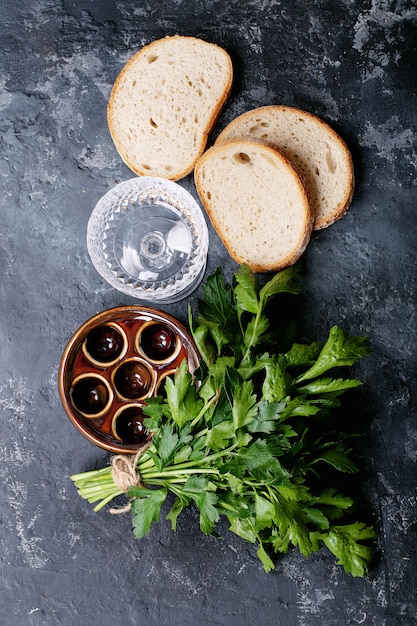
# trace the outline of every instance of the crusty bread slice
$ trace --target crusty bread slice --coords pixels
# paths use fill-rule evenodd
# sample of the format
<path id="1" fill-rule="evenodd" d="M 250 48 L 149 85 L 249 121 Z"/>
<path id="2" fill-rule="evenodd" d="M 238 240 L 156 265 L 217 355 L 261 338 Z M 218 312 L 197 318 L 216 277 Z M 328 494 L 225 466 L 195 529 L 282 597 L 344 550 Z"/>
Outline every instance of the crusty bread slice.
<path id="1" fill-rule="evenodd" d="M 311 235 L 313 220 L 305 190 L 298 174 L 289 161 L 271 146 L 257 140 L 229 140 L 213 146 L 202 155 L 196 165 L 194 173 L 197 192 L 216 231 L 234 260 L 240 263 L 246 263 L 254 272 L 266 272 L 275 271 L 294 264 L 304 251 Z"/>
<path id="2" fill-rule="evenodd" d="M 316 116 L 296 108 L 278 105 L 261 107 L 247 112 L 234 119 L 218 136 L 216 143 L 238 138 L 258 138 L 266 141 L 275 147 L 293 163 L 303 180 L 314 216 L 314 230 L 323 229 L 342 217 L 348 209 L 352 199 L 354 187 L 354 173 L 351 155 L 345 143 L 332 128 Z"/>
<path id="3" fill-rule="evenodd" d="M 138 175 L 157 176 L 177 180 L 191 172 L 198 158 L 205 148 L 208 136 L 230 92 L 233 74 L 231 59 L 225 50 L 218 46 L 194 37 L 170 36 L 155 41 L 138 51 L 122 69 L 112 89 L 107 111 L 109 129 L 118 152 L 127 165 Z"/>

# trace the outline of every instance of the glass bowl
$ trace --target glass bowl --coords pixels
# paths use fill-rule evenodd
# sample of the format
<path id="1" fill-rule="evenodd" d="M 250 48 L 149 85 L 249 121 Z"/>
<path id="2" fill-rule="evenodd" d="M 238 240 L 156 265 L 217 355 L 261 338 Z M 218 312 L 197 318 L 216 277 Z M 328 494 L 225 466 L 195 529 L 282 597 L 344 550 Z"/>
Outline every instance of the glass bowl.
<path id="1" fill-rule="evenodd" d="M 110 284 L 123 293 L 149 303 L 171 303 L 184 298 L 197 287 L 205 271 L 208 246 L 208 230 L 201 208 L 191 194 L 178 184 L 162 178 L 146 177 L 137 177 L 118 184 L 102 197 L 96 205 L 90 217 L 87 228 L 87 248 L 93 264 L 100 275 Z"/>
<path id="2" fill-rule="evenodd" d="M 186 359 L 191 373 L 200 365 L 198 351 L 189 333 L 175 318 L 158 310 L 140 306 L 121 306 L 100 313 L 83 324 L 74 334 L 67 345 L 61 358 L 59 370 L 59 394 L 65 410 L 73 425 L 91 442 L 109 451 L 117 453 L 134 453 L 147 441 L 149 436 L 143 424 L 144 415 L 142 409 L 148 397 L 164 394 L 164 383 L 168 375 L 172 377 L 182 361 Z"/>

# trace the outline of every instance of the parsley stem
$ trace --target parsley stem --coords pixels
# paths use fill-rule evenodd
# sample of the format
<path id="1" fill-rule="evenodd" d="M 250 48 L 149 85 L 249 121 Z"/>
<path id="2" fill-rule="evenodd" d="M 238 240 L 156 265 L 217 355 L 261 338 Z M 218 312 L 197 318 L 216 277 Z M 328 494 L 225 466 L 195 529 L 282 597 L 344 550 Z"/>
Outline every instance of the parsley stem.
<path id="1" fill-rule="evenodd" d="M 153 459 L 149 457 L 143 460 L 142 461 L 142 457 L 140 457 L 136 465 L 137 469 L 141 473 L 147 469 L 153 469 L 155 468 L 155 464 Z"/>
<path id="2" fill-rule="evenodd" d="M 114 492 L 108 495 L 109 496 L 105 498 L 95 507 L 93 508 L 94 512 L 98 512 L 100 510 L 108 503 L 112 500 L 119 495 L 122 495 L 124 492 L 120 490 L 115 490 Z"/>
<path id="3" fill-rule="evenodd" d="M 219 471 L 213 468 L 204 468 L 184 469 L 178 470 L 178 468 L 174 466 L 174 468 L 170 470 L 164 470 L 159 472 L 155 472 L 143 473 L 141 475 L 144 481 L 145 482 L 153 478 L 163 478 L 178 475 L 207 474 L 219 474 Z"/>
<path id="4" fill-rule="evenodd" d="M 210 464 L 214 461 L 224 456 L 229 454 L 236 448 L 237 444 L 235 443 L 227 448 L 218 452 L 197 460 L 185 461 L 186 462 L 170 465 L 164 468 L 164 471 L 182 472 L 182 470 L 190 468 L 195 468 L 199 473 L 202 469 L 198 469 L 201 464 Z M 147 476 L 146 468 L 144 472 L 140 472 L 142 476 Z"/>
<path id="5" fill-rule="evenodd" d="M 83 491 L 84 494 L 88 494 L 93 495 L 97 493 L 102 493 L 105 491 L 115 487 L 113 480 L 110 480 L 105 483 L 101 485 L 91 484 L 91 482 L 86 483 L 82 484 L 77 484 L 78 488 Z"/>
<path id="6" fill-rule="evenodd" d="M 165 485 L 169 486 L 170 489 L 172 485 L 180 484 L 184 484 L 188 479 L 187 477 L 181 477 L 179 476 L 175 478 L 166 478 L 162 481 L 155 478 L 156 479 L 148 478 L 147 481 L 147 485 L 159 485 L 162 483 Z M 175 491 L 174 488 L 173 491 Z"/>
<path id="7" fill-rule="evenodd" d="M 97 477 L 103 475 L 105 475 L 108 471 L 108 467 L 103 467 L 105 468 L 93 470 L 77 474 L 70 476 L 70 479 L 75 482 L 76 481 L 81 479 L 93 477 Z"/>

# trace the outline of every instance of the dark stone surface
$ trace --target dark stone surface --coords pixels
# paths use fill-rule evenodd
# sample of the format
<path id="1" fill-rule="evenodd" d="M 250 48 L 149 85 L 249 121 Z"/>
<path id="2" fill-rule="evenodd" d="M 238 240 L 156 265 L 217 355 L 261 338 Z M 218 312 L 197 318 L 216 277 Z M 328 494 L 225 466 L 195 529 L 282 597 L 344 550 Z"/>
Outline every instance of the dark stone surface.
<path id="1" fill-rule="evenodd" d="M 417 438 L 416 383 L 417 295 L 416 260 L 416 72 L 417 10 L 413 0 L 326 0 L 172 0 L 2 0 L 0 7 L 0 153 L 1 214 L 0 235 L 0 401 L 1 419 L 0 522 L 1 554 L 0 621 L 3 626 L 44 625 L 232 625 L 335 626 L 344 625 L 389 626 L 417 624 L 416 578 L 417 564 L 416 535 Z M 232 56 L 236 73 L 234 89 L 213 135 L 238 113 L 271 102 L 295 105 L 319 115 L 343 135 L 354 155 L 357 180 L 356 195 L 346 217 L 325 231 L 315 233 L 305 254 L 305 336 L 322 340 L 332 324 L 370 336 L 374 352 L 355 371 L 367 383 L 363 395 L 366 437 L 359 450 L 358 494 L 378 533 L 379 557 L 368 580 L 355 579 L 344 574 L 325 549 L 306 561 L 295 549 L 278 561 L 275 572 L 265 575 L 252 547 L 225 531 L 223 541 L 201 535 L 195 511 L 185 512 L 175 535 L 163 519 L 140 543 L 133 539 L 129 517 L 97 513 L 77 495 L 68 475 L 107 464 L 107 454 L 84 439 L 68 421 L 58 396 L 57 375 L 60 356 L 71 334 L 92 315 L 113 306 L 136 303 L 105 284 L 90 263 L 85 242 L 86 223 L 97 200 L 113 185 L 132 176 L 112 145 L 106 122 L 106 105 L 112 84 L 125 62 L 146 42 L 173 33 L 196 35 L 225 47 Z M 212 230 L 207 273 L 221 263 L 229 274 L 236 268 Z M 186 302 L 164 308 L 185 322 Z M 191 176 L 181 183 L 195 195 Z"/>

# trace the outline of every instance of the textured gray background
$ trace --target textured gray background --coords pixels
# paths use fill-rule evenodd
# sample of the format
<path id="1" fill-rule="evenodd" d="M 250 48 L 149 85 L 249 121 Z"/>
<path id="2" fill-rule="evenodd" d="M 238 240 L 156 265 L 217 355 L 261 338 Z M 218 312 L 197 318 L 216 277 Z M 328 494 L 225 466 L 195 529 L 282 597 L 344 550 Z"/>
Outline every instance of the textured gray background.
<path id="1" fill-rule="evenodd" d="M 417 13 L 414 1 L 236 0 L 0 0 L 0 76 L 0 379 L 1 445 L 0 486 L 0 623 L 5 626 L 217 625 L 390 626 L 416 624 L 416 488 L 417 484 L 416 361 L 416 61 Z M 276 571 L 266 576 L 252 547 L 226 532 L 222 541 L 200 535 L 196 513 L 190 509 L 181 519 L 175 535 L 163 519 L 141 543 L 133 540 L 129 517 L 96 514 L 76 493 L 68 475 L 108 463 L 108 455 L 88 442 L 70 425 L 58 398 L 57 375 L 60 357 L 69 337 L 85 320 L 103 309 L 137 302 L 105 285 L 90 263 L 85 244 L 86 223 L 96 202 L 113 185 L 132 176 L 114 149 L 106 123 L 106 105 L 112 84 L 125 62 L 143 45 L 156 38 L 175 33 L 196 35 L 225 47 L 232 56 L 236 74 L 233 92 L 212 137 L 235 115 L 254 107 L 274 103 L 293 104 L 321 116 L 343 135 L 353 153 L 357 178 L 356 194 L 347 217 L 325 231 L 315 233 L 304 256 L 304 334 L 311 339 L 324 339 L 331 324 L 371 337 L 374 352 L 355 371 L 366 383 L 362 397 L 366 438 L 359 448 L 360 475 L 355 483 L 364 511 L 377 528 L 379 556 L 368 580 L 354 579 L 344 574 L 325 549 L 307 561 L 294 550 L 278 561 Z M 236 268 L 211 229 L 208 273 L 221 263 L 229 274 Z M 165 309 L 185 322 L 186 303 L 182 302 Z M 181 183 L 195 194 L 191 175 Z"/>

